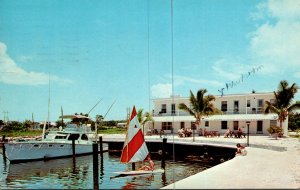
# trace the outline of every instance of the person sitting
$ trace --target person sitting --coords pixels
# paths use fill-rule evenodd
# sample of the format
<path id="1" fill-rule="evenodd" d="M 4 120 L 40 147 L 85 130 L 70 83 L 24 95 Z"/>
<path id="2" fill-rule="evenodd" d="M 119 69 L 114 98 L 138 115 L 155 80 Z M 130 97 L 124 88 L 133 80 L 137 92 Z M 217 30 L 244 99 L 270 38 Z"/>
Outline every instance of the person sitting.
<path id="1" fill-rule="evenodd" d="M 182 128 L 178 130 L 178 136 L 180 137 L 184 137 L 184 133 L 183 128 Z"/>
<path id="2" fill-rule="evenodd" d="M 227 138 L 231 136 L 231 130 L 228 128 L 224 135 L 224 138 Z"/>
<path id="3" fill-rule="evenodd" d="M 239 127 L 237 131 L 237 138 L 242 138 L 242 136 L 243 132 L 241 128 Z"/>
<path id="4" fill-rule="evenodd" d="M 237 149 L 236 155 L 240 155 L 244 156 L 247 155 L 247 150 L 245 148 L 245 146 L 244 146 L 239 143 L 236 145 Z"/>
<path id="5" fill-rule="evenodd" d="M 141 170 L 146 170 L 147 171 L 156 169 L 154 167 L 154 163 L 151 159 L 149 154 L 148 154 L 144 161 L 149 163 L 149 165 L 145 165 L 138 169 Z"/>

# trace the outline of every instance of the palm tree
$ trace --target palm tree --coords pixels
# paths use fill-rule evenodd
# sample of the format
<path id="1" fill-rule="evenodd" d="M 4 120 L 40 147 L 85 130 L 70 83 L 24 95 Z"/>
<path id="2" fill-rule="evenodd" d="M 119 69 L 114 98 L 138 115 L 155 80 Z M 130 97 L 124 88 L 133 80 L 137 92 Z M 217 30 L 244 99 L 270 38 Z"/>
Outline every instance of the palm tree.
<path id="1" fill-rule="evenodd" d="M 274 91 L 275 101 L 276 102 L 265 101 L 266 105 L 265 111 L 265 114 L 272 113 L 274 113 L 278 115 L 278 120 L 280 123 L 280 128 L 282 128 L 282 123 L 287 119 L 289 112 L 300 108 L 300 102 L 292 103 L 293 99 L 299 88 L 294 82 L 290 87 L 286 80 L 282 80 L 279 84 L 277 92 Z"/>
<path id="2" fill-rule="evenodd" d="M 152 115 L 148 112 L 147 111 L 144 115 L 143 113 L 143 109 L 139 109 L 137 115 L 138 120 L 143 127 L 143 134 L 144 132 L 144 125 L 149 121 L 153 121 Z"/>
<path id="3" fill-rule="evenodd" d="M 191 115 L 195 117 L 196 121 L 195 122 L 196 126 L 200 127 L 201 121 L 203 116 L 205 116 L 217 114 L 222 113 L 221 111 L 214 107 L 214 105 L 210 102 L 215 101 L 215 97 L 212 95 L 206 95 L 205 97 L 205 93 L 207 93 L 207 90 L 205 89 L 201 89 L 197 91 L 197 95 L 196 97 L 190 89 L 190 97 L 189 99 L 191 107 L 190 105 L 190 107 L 184 104 L 185 103 L 180 103 L 178 108 L 187 112 Z"/>

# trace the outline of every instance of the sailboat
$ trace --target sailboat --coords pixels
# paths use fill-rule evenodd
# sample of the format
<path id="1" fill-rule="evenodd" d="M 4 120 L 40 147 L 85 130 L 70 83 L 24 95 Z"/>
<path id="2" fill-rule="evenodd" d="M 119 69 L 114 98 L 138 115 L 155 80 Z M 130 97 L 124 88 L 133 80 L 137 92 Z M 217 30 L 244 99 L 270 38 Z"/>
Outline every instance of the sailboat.
<path id="1" fill-rule="evenodd" d="M 127 130 L 126 137 L 124 143 L 120 160 L 121 163 L 126 163 L 124 164 L 140 162 L 144 161 L 147 157 L 151 157 L 150 156 L 144 137 L 141 126 L 138 120 L 136 110 L 134 105 L 129 121 L 127 123 Z M 162 169 L 155 169 L 151 170 L 138 170 L 128 171 L 112 172 L 114 173 L 122 175 L 134 175 L 149 174 L 158 173 L 162 173 L 165 171 Z"/>

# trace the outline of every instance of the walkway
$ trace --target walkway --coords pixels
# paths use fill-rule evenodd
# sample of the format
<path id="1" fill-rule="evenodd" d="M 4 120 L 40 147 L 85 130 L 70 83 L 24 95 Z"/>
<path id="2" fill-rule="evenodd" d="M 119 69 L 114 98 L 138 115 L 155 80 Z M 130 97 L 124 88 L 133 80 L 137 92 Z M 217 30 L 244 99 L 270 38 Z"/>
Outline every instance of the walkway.
<path id="1" fill-rule="evenodd" d="M 249 136 L 250 147 L 246 147 L 248 152 L 247 156 L 236 156 L 235 158 L 199 173 L 169 185 L 161 189 L 242 189 L 246 188 L 251 189 L 268 189 L 280 189 L 284 188 L 293 189 L 300 189 L 300 140 L 295 138 L 281 138 L 277 140 L 268 136 Z M 180 138 L 174 135 L 175 136 L 167 136 L 168 142 L 177 141 L 188 143 L 200 143 L 211 144 L 219 146 L 226 146 L 235 147 L 236 143 L 247 144 L 247 138 L 240 139 L 232 138 L 226 138 L 220 137 L 208 138 L 196 136 L 195 138 L 191 137 L 187 138 Z M 103 139 L 124 139 L 125 135 L 103 135 Z M 146 140 L 148 139 L 157 140 L 162 139 L 158 136 L 146 136 Z"/>

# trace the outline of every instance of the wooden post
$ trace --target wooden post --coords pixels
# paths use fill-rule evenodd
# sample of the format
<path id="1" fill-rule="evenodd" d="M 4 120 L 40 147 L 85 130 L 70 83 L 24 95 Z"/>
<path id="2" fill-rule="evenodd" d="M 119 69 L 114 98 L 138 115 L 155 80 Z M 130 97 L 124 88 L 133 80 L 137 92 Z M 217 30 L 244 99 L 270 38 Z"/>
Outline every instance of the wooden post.
<path id="1" fill-rule="evenodd" d="M 166 153 L 166 148 L 167 138 L 163 138 L 162 151 L 162 155 L 161 168 L 165 169 L 165 159 L 166 155 L 165 157 Z"/>
<path id="2" fill-rule="evenodd" d="M 92 189 L 97 190 L 99 190 L 99 172 L 98 157 L 98 145 L 97 143 L 93 143 L 93 176 L 94 188 Z"/>
<path id="3" fill-rule="evenodd" d="M 2 136 L 3 150 L 3 155 L 5 155 L 5 145 L 4 147 L 5 141 L 5 135 Z"/>
<path id="4" fill-rule="evenodd" d="M 103 143 L 102 136 L 99 137 L 100 149 L 100 153 L 102 159 L 103 157 Z"/>
<path id="5" fill-rule="evenodd" d="M 5 143 L 6 139 L 5 141 L 5 135 L 2 136 L 2 141 L 3 145 L 2 143 L 3 147 L 2 149 L 3 153 L 2 152 L 3 156 L 3 161 L 6 168 L 6 154 L 5 150 L 6 152 L 5 147 Z"/>
<path id="6" fill-rule="evenodd" d="M 76 140 L 72 139 L 72 150 L 73 158 L 75 158 L 75 141 Z"/>

